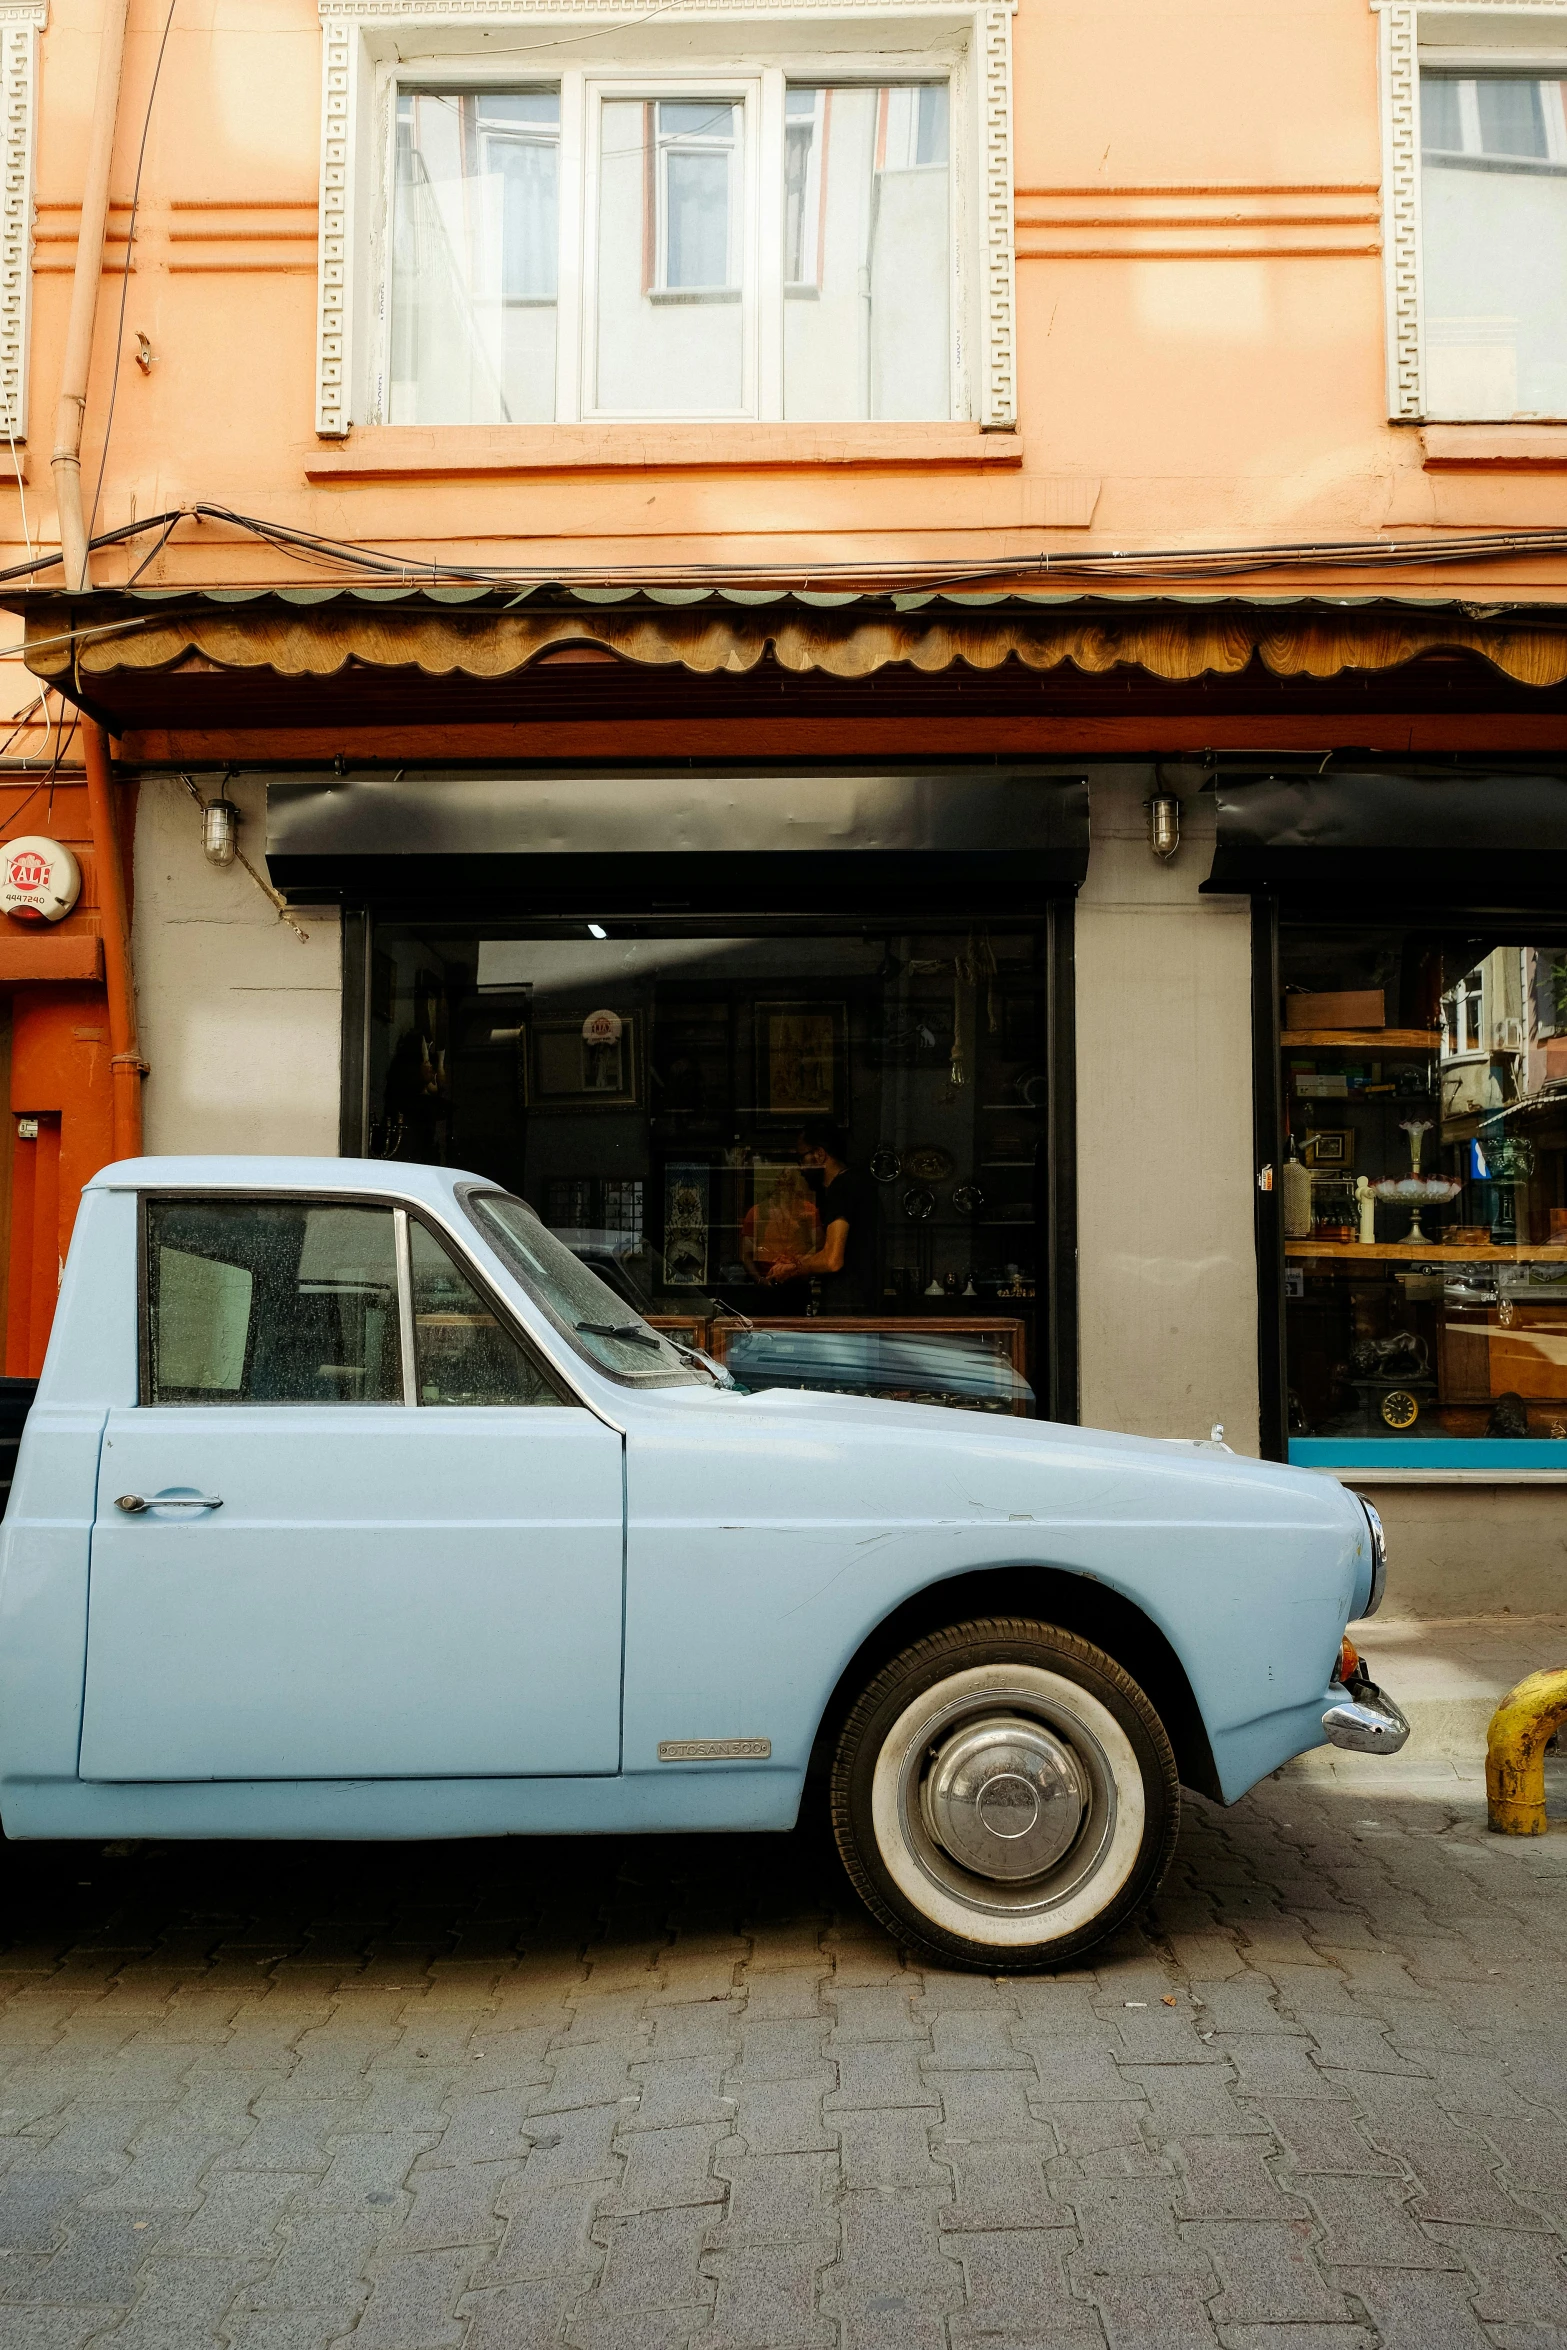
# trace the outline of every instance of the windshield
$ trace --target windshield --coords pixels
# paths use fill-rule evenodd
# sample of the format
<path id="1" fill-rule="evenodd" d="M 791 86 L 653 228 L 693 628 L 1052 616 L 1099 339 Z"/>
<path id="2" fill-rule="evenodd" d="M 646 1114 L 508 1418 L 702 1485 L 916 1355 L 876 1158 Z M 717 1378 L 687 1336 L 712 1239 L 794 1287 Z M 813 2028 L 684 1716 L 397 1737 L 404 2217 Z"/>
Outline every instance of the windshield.
<path id="1" fill-rule="evenodd" d="M 522 1200 L 501 1192 L 465 1193 L 464 1205 L 503 1261 L 578 1352 L 599 1369 L 623 1383 L 642 1386 L 708 1383 L 713 1376 L 681 1347 L 650 1326 L 543 1224 L 535 1211 Z"/>

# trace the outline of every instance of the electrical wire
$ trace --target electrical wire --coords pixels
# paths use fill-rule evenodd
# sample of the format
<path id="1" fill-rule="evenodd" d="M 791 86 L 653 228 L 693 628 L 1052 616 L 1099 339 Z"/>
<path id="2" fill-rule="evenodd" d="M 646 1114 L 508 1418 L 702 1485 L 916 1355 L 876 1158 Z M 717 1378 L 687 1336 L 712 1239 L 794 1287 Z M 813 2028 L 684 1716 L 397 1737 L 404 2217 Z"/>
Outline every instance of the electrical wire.
<path id="1" fill-rule="evenodd" d="M 227 523 L 292 556 L 310 555 L 414 586 L 422 579 L 479 584 L 692 584 L 755 581 L 808 589 L 812 581 L 931 582 L 933 592 L 979 581 L 1089 577 L 1242 577 L 1251 573 L 1317 566 L 1373 569 L 1445 565 L 1508 556 L 1567 554 L 1567 530 L 1476 533 L 1434 541 L 1323 541 L 1253 547 L 1086 551 L 1065 556 L 1042 551 L 1036 559 L 977 565 L 850 561 L 809 565 L 684 564 L 676 574 L 652 565 L 499 567 L 417 562 L 200 501 L 189 510 L 198 517 Z"/>
<path id="2" fill-rule="evenodd" d="M 170 0 L 154 67 L 140 138 L 126 240 L 115 344 L 116 355 L 111 382 L 110 400 L 88 528 L 88 542 L 90 547 L 100 504 L 115 413 L 122 360 L 129 279 L 139 205 L 139 197 L 152 113 L 177 0 Z"/>
<path id="3" fill-rule="evenodd" d="M 182 519 L 189 509 L 176 508 L 100 533 L 88 540 L 90 551 L 118 544 L 156 529 L 165 523 Z M 0 585 L 26 577 L 60 564 L 62 560 L 61 550 L 55 549 L 37 552 L 25 563 L 0 570 Z"/>
<path id="4" fill-rule="evenodd" d="M 484 565 L 410 556 L 251 515 L 224 505 L 198 500 L 92 536 L 94 551 L 156 532 L 163 535 L 126 584 L 130 586 L 165 548 L 182 519 L 227 526 L 296 564 L 314 566 L 311 584 L 344 584 L 355 577 L 412 590 L 422 587 L 512 588 L 522 597 L 540 588 L 751 588 L 785 594 L 842 593 L 846 601 L 888 595 L 910 610 L 923 598 L 969 591 L 977 603 L 995 603 L 1039 585 L 1125 580 L 1131 592 L 1160 583 L 1220 583 L 1285 572 L 1393 571 L 1567 556 L 1567 528 L 1446 534 L 1439 539 L 1284 542 L 1250 546 L 1052 551 L 987 564 L 855 559 L 813 564 L 711 562 L 678 565 Z M 0 586 L 33 578 L 62 560 L 56 549 L 0 571 Z M 1471 616 L 1498 616 L 1512 606 L 1486 589 L 1463 600 Z M 1279 602 L 1323 599 L 1324 585 L 1317 581 L 1278 593 Z M 284 582 L 275 580 L 235 583 L 260 595 Z"/>
<path id="5" fill-rule="evenodd" d="M 24 481 L 18 452 L 12 413 L 8 404 L 7 410 L 6 431 L 19 495 L 20 515 L 24 539 L 30 559 L 34 552 L 27 510 Z"/>

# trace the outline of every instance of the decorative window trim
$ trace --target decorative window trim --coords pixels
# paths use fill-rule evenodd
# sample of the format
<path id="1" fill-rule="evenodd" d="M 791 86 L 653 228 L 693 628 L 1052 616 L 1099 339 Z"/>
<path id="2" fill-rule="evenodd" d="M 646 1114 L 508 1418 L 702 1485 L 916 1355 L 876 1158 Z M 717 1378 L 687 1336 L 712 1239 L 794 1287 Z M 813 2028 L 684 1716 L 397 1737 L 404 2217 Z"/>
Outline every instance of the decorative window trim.
<path id="1" fill-rule="evenodd" d="M 31 315 L 33 184 L 36 112 L 38 34 L 47 22 L 47 0 L 0 0 L 0 106 L 3 110 L 4 174 L 3 212 L 0 216 L 0 428 L 18 443 L 26 439 Z"/>
<path id="2" fill-rule="evenodd" d="M 618 20 L 629 31 L 640 19 L 624 0 L 319 0 L 323 37 L 316 430 L 321 438 L 339 439 L 351 432 L 355 419 L 359 335 L 368 331 L 372 306 L 365 283 L 367 260 L 358 226 L 373 200 L 376 164 L 360 121 L 366 81 L 365 37 L 378 29 L 593 23 L 597 19 Z M 817 0 L 811 15 L 826 24 L 890 17 L 969 22 L 978 132 L 971 177 L 983 215 L 969 252 L 959 255 L 960 284 L 978 272 L 979 363 L 967 366 L 974 419 L 986 430 L 1012 431 L 1016 424 L 1011 77 L 1011 19 L 1017 0 L 971 0 L 971 5 L 933 5 L 931 0 Z M 740 25 L 798 13 L 794 0 L 679 0 L 679 5 L 658 11 L 661 25 L 719 19 Z"/>
<path id="3" fill-rule="evenodd" d="M 1426 420 L 1425 368 L 1422 325 L 1419 97 L 1421 26 L 1461 20 L 1534 19 L 1552 28 L 1553 46 L 1560 43 L 1567 61 L 1567 0 L 1370 0 L 1378 19 L 1383 157 L 1382 210 L 1386 328 L 1388 416 L 1395 423 L 1419 423 Z"/>

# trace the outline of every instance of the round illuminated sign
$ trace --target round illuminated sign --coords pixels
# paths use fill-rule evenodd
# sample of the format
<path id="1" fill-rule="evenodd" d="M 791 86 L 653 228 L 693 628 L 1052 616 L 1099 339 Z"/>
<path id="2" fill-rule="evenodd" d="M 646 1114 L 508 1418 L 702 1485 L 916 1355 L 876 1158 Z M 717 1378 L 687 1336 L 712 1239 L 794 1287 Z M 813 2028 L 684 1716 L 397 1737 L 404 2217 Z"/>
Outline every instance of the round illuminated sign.
<path id="1" fill-rule="evenodd" d="M 612 1046 L 620 1041 L 623 1031 L 623 1020 L 614 1010 L 599 1010 L 589 1015 L 583 1023 L 582 1034 L 584 1042 L 591 1046 Z"/>
<path id="2" fill-rule="evenodd" d="M 71 851 L 60 842 L 44 836 L 19 836 L 0 846 L 0 910 L 22 923 L 55 923 L 64 918 L 77 902 L 81 885 L 80 867 Z"/>

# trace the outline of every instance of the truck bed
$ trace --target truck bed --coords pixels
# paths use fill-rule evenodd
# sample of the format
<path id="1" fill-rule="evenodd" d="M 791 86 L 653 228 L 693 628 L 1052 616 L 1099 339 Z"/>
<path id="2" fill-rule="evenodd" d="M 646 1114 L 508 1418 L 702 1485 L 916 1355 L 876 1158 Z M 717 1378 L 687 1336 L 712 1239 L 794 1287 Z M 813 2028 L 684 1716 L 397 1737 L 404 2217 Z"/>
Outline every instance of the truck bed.
<path id="1" fill-rule="evenodd" d="M 0 1519 L 4 1516 L 10 1493 L 22 1430 L 36 1393 L 38 1383 L 35 1379 L 0 1377 Z"/>

